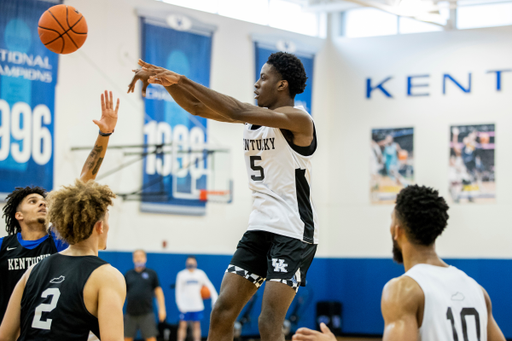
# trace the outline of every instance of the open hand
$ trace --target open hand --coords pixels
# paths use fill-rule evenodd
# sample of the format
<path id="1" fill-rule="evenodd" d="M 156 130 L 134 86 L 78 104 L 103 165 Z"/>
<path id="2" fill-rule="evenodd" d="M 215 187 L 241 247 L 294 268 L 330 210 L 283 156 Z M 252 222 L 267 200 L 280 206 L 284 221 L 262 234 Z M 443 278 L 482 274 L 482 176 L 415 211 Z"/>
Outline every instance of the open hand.
<path id="1" fill-rule="evenodd" d="M 102 133 L 112 133 L 116 126 L 118 118 L 118 112 L 120 101 L 118 98 L 115 110 L 113 104 L 113 96 L 112 91 L 109 92 L 105 90 L 105 92 L 101 94 L 101 102 L 102 114 L 100 120 L 92 120 L 99 128 Z"/>
<path id="2" fill-rule="evenodd" d="M 131 70 L 135 73 L 133 78 L 129 85 L 128 93 L 132 92 L 133 93 L 135 88 L 135 84 L 136 84 L 138 80 L 141 80 L 143 84 L 142 87 L 142 93 L 143 97 L 146 97 L 146 90 L 149 84 L 149 79 L 152 74 L 152 73 L 145 71 L 141 69 L 137 69 L 135 70 Z"/>
<path id="3" fill-rule="evenodd" d="M 142 94 L 145 98 L 146 94 L 146 90 L 149 84 L 159 84 L 165 86 L 170 86 L 179 82 L 181 75 L 167 69 L 153 65 L 154 64 L 147 63 L 139 59 L 138 64 L 143 68 L 132 71 L 136 73 L 135 74 L 129 86 L 128 93 L 134 92 L 135 85 L 138 80 L 141 80 L 143 84 L 142 90 Z"/>
<path id="4" fill-rule="evenodd" d="M 296 331 L 292 338 L 293 341 L 336 341 L 336 337 L 324 323 L 320 323 L 320 328 L 322 332 L 317 331 L 306 328 L 301 328 Z"/>

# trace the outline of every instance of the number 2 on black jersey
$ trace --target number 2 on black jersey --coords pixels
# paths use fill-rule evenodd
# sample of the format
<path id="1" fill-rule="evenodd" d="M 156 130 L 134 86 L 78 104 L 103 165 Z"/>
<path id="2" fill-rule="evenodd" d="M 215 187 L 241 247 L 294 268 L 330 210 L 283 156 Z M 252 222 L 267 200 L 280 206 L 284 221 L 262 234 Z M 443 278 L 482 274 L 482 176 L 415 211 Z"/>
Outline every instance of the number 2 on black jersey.
<path id="1" fill-rule="evenodd" d="M 476 326 L 477 340 L 480 341 L 480 322 L 479 315 L 478 311 L 474 308 L 463 308 L 460 314 L 461 322 L 463 333 L 463 340 L 466 341 L 468 340 L 467 324 L 466 320 L 466 316 L 473 315 L 475 319 Z M 452 312 L 451 307 L 449 307 L 446 314 L 446 318 L 451 321 L 451 324 L 453 333 L 453 337 L 454 341 L 459 341 L 457 332 L 455 326 L 455 320 Z"/>
<path id="2" fill-rule="evenodd" d="M 258 167 L 255 163 L 256 160 L 260 160 L 262 159 L 261 156 L 250 156 L 250 163 L 251 169 L 260 173 L 258 176 L 254 175 L 251 175 L 251 179 L 254 181 L 262 181 L 264 178 L 264 171 L 263 167 L 259 166 Z"/>
<path id="3" fill-rule="evenodd" d="M 47 298 L 48 296 L 52 296 L 50 303 L 42 303 L 37 306 L 35 310 L 34 317 L 32 323 L 32 328 L 47 330 L 50 330 L 52 322 L 52 319 L 48 318 L 44 322 L 41 318 L 43 312 L 50 312 L 56 308 L 58 301 L 60 297 L 60 290 L 57 288 L 47 288 L 41 295 L 42 298 Z"/>

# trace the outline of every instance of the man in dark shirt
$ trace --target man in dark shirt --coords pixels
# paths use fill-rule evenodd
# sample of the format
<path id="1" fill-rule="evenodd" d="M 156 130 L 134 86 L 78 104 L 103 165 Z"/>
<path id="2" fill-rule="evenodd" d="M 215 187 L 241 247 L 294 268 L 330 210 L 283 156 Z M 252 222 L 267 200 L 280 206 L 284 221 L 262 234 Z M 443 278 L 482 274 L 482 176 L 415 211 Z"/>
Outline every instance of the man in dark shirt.
<path id="1" fill-rule="evenodd" d="M 162 289 L 160 286 L 156 272 L 145 267 L 147 259 L 145 251 L 141 250 L 135 250 L 133 254 L 134 269 L 130 270 L 125 274 L 125 278 L 127 287 L 127 305 L 124 328 L 125 341 L 132 341 L 136 335 L 136 331 L 140 329 L 143 338 L 147 341 L 156 341 L 156 337 L 157 333 L 155 317 L 153 311 L 153 297 L 157 297 L 159 320 L 161 322 L 165 321 L 166 316 L 165 301 Z"/>

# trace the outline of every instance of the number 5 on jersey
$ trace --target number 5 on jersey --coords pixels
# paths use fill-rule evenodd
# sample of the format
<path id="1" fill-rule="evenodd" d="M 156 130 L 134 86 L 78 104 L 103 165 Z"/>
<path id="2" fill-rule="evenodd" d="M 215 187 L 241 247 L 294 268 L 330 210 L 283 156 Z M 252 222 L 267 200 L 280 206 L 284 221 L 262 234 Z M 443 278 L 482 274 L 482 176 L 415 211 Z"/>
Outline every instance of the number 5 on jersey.
<path id="1" fill-rule="evenodd" d="M 260 181 L 264 180 L 265 174 L 264 176 L 264 171 L 263 167 L 259 166 L 256 165 L 256 161 L 261 161 L 261 156 L 250 156 L 250 163 L 251 169 L 257 172 L 259 172 L 259 175 L 251 175 L 251 179 L 254 181 Z"/>
<path id="2" fill-rule="evenodd" d="M 50 330 L 52 322 L 52 319 L 49 318 L 45 321 L 41 320 L 43 312 L 50 312 L 56 308 L 59 299 L 61 294 L 59 288 L 47 288 L 41 295 L 42 298 L 47 298 L 48 296 L 52 296 L 50 303 L 42 303 L 36 307 L 34 317 L 32 323 L 32 328 L 47 330 Z"/>

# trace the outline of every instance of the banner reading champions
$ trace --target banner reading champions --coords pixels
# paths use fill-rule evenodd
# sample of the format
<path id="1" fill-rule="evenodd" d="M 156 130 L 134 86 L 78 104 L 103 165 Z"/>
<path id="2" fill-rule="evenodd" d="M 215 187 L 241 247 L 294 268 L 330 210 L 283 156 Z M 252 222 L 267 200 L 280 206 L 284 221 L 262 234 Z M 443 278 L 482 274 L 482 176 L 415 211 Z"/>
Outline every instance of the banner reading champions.
<path id="1" fill-rule="evenodd" d="M 37 185 L 51 191 L 53 187 L 53 155 L 55 90 L 58 66 L 58 55 L 46 49 L 39 39 L 37 27 L 40 14 L 56 3 L 34 0 L 1 0 L 0 5 L 0 198 L 13 191 L 15 187 Z"/>
<path id="2" fill-rule="evenodd" d="M 199 200 L 200 189 L 205 189 L 207 172 L 206 154 L 203 150 L 207 140 L 207 119 L 192 116 L 179 106 L 167 92 L 165 88 L 159 85 L 150 85 L 147 90 L 145 101 L 145 120 L 144 129 L 145 143 L 149 145 L 161 145 L 154 154 L 154 147 L 147 147 L 148 154 L 144 161 L 143 170 L 143 186 L 141 211 L 199 215 L 205 214 L 205 202 Z M 143 59 L 148 62 L 177 72 L 205 86 L 209 87 L 212 33 L 198 34 L 188 31 L 175 30 L 163 25 L 154 25 L 144 17 L 142 21 L 143 31 Z"/>
<path id="3" fill-rule="evenodd" d="M 303 106 L 307 112 L 311 114 L 313 78 L 314 54 L 303 53 L 293 52 L 300 59 L 304 66 L 308 78 L 306 83 L 307 85 L 304 92 L 295 96 L 295 106 Z M 256 80 L 259 79 L 262 66 L 264 65 L 272 53 L 279 52 L 277 46 L 273 47 L 269 44 L 255 42 L 255 64 Z M 275 45 L 282 45 L 292 44 L 292 43 L 280 42 Z"/>

